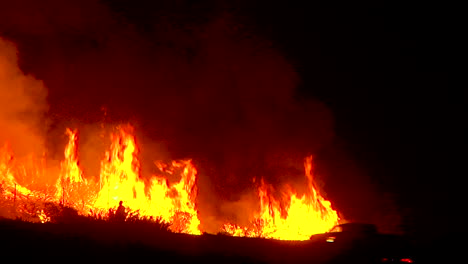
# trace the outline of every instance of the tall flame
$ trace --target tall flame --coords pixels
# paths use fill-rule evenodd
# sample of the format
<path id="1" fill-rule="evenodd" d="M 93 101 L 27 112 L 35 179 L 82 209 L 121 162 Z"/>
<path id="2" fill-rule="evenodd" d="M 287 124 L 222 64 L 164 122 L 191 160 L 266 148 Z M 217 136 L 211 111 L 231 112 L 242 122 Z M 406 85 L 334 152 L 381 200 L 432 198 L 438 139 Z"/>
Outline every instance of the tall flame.
<path id="1" fill-rule="evenodd" d="M 112 142 L 110 151 L 106 152 L 105 157 L 101 162 L 100 184 L 101 188 L 93 207 L 100 208 L 110 208 L 118 206 L 120 201 L 125 201 L 126 206 L 136 210 L 140 209 L 142 213 L 146 212 L 145 185 L 143 181 L 139 179 L 139 173 L 140 165 L 136 157 L 138 150 L 136 146 L 134 137 L 125 130 L 131 128 L 121 128 L 118 134 L 111 135 Z"/>
<path id="2" fill-rule="evenodd" d="M 177 184 L 170 186 L 164 178 L 156 176 L 151 179 L 148 193 L 145 182 L 139 178 L 140 165 L 137 157 L 138 151 L 132 131 L 132 126 L 120 127 L 119 133 L 111 135 L 112 140 L 111 149 L 106 155 L 101 164 L 100 184 L 101 188 L 93 205 L 93 207 L 100 209 L 106 209 L 117 207 L 120 201 L 124 202 L 126 207 L 133 211 L 138 211 L 141 216 L 158 217 L 162 218 L 166 222 L 171 223 L 171 229 L 178 232 L 197 234 L 201 233 L 198 228 L 199 222 L 195 205 L 196 192 L 193 192 L 197 172 L 190 161 L 173 161 L 169 169 L 171 171 L 178 168 L 182 168 L 181 179 Z M 160 169 L 164 163 L 159 161 Z"/>
<path id="3" fill-rule="evenodd" d="M 64 159 L 61 163 L 61 168 L 59 177 L 56 183 L 56 199 L 62 202 L 62 204 L 66 204 L 68 200 L 70 202 L 76 201 L 76 197 L 68 197 L 74 194 L 76 194 L 75 189 L 79 188 L 81 183 L 86 184 L 86 182 L 83 178 L 83 173 L 79 166 L 77 156 L 77 132 L 71 130 L 67 128 L 65 133 L 69 136 L 69 141 L 65 148 L 64 155 Z"/>

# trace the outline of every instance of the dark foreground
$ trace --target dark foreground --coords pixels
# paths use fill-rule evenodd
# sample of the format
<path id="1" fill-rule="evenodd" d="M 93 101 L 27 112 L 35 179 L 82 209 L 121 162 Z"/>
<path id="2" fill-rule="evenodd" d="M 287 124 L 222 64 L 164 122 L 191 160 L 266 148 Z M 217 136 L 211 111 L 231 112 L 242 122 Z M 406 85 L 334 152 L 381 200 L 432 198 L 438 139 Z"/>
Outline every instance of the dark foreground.
<path id="1" fill-rule="evenodd" d="M 381 243 L 374 240 L 368 242 L 338 243 L 319 241 L 284 241 L 250 238 L 243 238 L 206 234 L 198 236 L 171 233 L 163 230 L 153 229 L 148 226 L 124 223 L 106 223 L 36 224 L 19 221 L 7 220 L 0 220 L 1 248 L 1 254 L 9 259 L 21 262 L 28 261 L 37 261 L 49 263 L 67 263 L 74 262 L 97 263 L 134 263 L 138 262 L 149 263 L 192 263 L 196 262 L 213 263 L 400 263 L 391 261 L 392 254 L 401 249 L 401 245 L 392 245 L 386 242 Z"/>

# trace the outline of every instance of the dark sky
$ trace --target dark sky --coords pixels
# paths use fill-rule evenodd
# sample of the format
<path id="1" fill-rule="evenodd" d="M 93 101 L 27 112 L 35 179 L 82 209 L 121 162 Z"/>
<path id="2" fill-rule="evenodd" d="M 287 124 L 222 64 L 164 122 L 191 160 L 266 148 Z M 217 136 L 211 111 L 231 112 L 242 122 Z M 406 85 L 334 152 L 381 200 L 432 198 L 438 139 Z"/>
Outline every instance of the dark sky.
<path id="1" fill-rule="evenodd" d="M 414 232 L 420 233 L 436 224 L 436 232 L 443 233 L 461 216 L 460 197 L 464 143 L 462 126 L 465 98 L 455 94 L 448 73 L 450 42 L 448 15 L 442 7 L 425 5 L 397 5 L 387 1 L 323 5 L 306 1 L 157 1 L 135 0 L 80 1 L 67 4 L 52 0 L 41 6 L 24 1 L 22 5 L 11 4 L 10 18 L 4 14 L 0 34 L 18 43 L 23 69 L 44 80 L 49 89 L 52 116 L 71 116 L 84 122 L 102 121 L 101 105 L 108 107 L 110 120 L 135 120 L 150 139 L 156 132 L 173 157 L 192 156 L 221 176 L 211 180 L 227 187 L 215 187 L 220 194 L 249 184 L 248 176 L 243 182 L 233 178 L 257 173 L 269 175 L 283 152 L 290 150 L 298 156 L 313 152 L 328 195 L 345 214 L 368 220 L 364 215 L 375 206 L 382 206 L 381 211 L 397 209 Z M 221 70 L 226 65 L 241 68 L 240 73 L 231 78 Z M 216 87 L 230 85 L 234 80 L 241 88 L 228 88 L 218 91 Z M 271 181 L 282 180 L 276 176 L 270 176 Z M 385 199 L 391 200 L 391 205 L 385 205 Z M 185 76 L 174 81 L 175 76 Z"/>

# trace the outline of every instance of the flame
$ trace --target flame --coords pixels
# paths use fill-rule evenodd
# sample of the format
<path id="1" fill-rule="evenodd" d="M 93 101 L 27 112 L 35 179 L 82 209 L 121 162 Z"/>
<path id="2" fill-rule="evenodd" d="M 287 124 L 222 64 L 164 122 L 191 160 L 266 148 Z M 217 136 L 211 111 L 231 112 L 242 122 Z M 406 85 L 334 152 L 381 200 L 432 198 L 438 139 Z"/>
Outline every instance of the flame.
<path id="1" fill-rule="evenodd" d="M 2 106 L 0 116 L 0 217 L 21 218 L 28 221 L 45 222 L 56 221 L 53 214 L 65 208 L 73 208 L 82 216 L 98 214 L 111 218 L 114 210 L 126 217 L 140 216 L 159 219 L 168 224 L 171 231 L 192 234 L 201 234 L 197 205 L 197 169 L 190 159 L 169 161 L 154 161 L 158 172 L 149 177 L 143 178 L 140 171 L 139 150 L 134 134 L 134 128 L 129 125 L 118 126 L 110 136 L 111 141 L 108 151 L 104 152 L 100 165 L 99 175 L 85 175 L 85 171 L 80 165 L 78 151 L 79 135 L 77 130 L 65 129 L 68 140 L 64 150 L 64 156 L 60 163 L 46 159 L 46 153 L 39 157 L 26 153 L 44 153 L 42 134 L 34 130 L 35 124 L 40 122 L 47 106 L 45 98 L 46 90 L 42 82 L 22 73 L 17 63 L 16 50 L 13 45 L 0 39 L 0 102 Z M 337 212 L 331 207 L 331 203 L 323 198 L 314 184 L 312 161 L 312 157 L 307 157 L 304 163 L 307 182 L 307 191 L 300 196 L 292 187 L 287 186 L 281 197 L 274 196 L 276 192 L 273 186 L 262 179 L 258 187 L 258 210 L 250 215 L 251 223 L 247 226 L 241 226 L 231 223 L 225 223 L 223 229 L 226 233 L 236 236 L 243 236 L 295 240 L 306 240 L 313 234 L 327 231 L 339 221 Z M 20 157 L 15 156 L 7 141 L 13 144 Z M 250 214 L 250 210 L 245 210 L 245 214 Z"/>
<path id="2" fill-rule="evenodd" d="M 202 234 L 198 227 L 200 224 L 195 203 L 197 194 L 196 181 L 197 171 L 190 160 L 173 161 L 169 164 L 159 161 L 154 163 L 160 171 L 162 175 L 154 175 L 147 184 L 140 177 L 140 165 L 137 158 L 138 150 L 133 133 L 133 129 L 130 125 L 117 127 L 117 133 L 111 134 L 111 145 L 101 162 L 101 169 L 98 186 L 94 181 L 85 178 L 79 165 L 77 151 L 78 132 L 66 129 L 69 139 L 64 152 L 64 159 L 60 165 L 60 173 L 55 184 L 55 190 L 42 193 L 31 190 L 17 182 L 19 171 L 12 152 L 7 145 L 0 149 L 0 177 L 2 197 L 14 202 L 14 210 L 21 210 L 15 201 L 31 200 L 37 204 L 47 202 L 40 197 L 53 197 L 52 201 L 76 209 L 80 214 L 87 215 L 92 211 L 105 213 L 118 206 L 121 200 L 128 212 L 137 212 L 139 216 L 146 217 L 160 218 L 165 222 L 170 224 L 170 229 L 176 232 L 195 234 Z M 45 222 L 52 220 L 42 208 L 30 213 L 36 221 Z M 180 177 L 179 181 L 170 186 L 162 174 L 169 174 Z"/>
<path id="3" fill-rule="evenodd" d="M 22 175 L 24 176 L 26 174 L 30 176 L 40 174 L 40 168 L 38 168 L 32 159 L 29 159 L 30 163 L 18 163 L 14 158 L 13 152 L 11 150 L 8 144 L 4 144 L 6 145 L 0 149 L 0 181 L 2 189 L 5 195 L 10 198 L 14 196 L 29 196 L 38 198 L 43 195 L 36 191 L 31 190 L 19 183 L 17 179 Z"/>
<path id="4" fill-rule="evenodd" d="M 41 210 L 37 212 L 37 214 L 39 218 L 41 223 L 45 223 L 50 222 L 51 219 L 50 218 L 44 211 L 45 210 Z"/>
<path id="5" fill-rule="evenodd" d="M 37 178 L 43 176 L 43 163 L 39 163 L 31 157 L 27 157 L 19 161 L 15 159 L 13 153 L 8 144 L 0 149 L 0 209 L 2 209 L 0 212 L 2 217 L 16 218 L 18 217 L 30 221 L 42 221 L 41 217 L 44 215 L 40 208 L 42 204 L 53 200 L 53 195 L 51 195 L 49 186 L 46 184 L 40 188 L 34 189 L 38 185 L 35 181 Z M 27 186 L 23 186 L 22 181 L 29 180 Z M 48 218 L 44 217 L 44 221 Z M 19 179 L 23 180 L 20 182 Z"/>
<path id="6" fill-rule="evenodd" d="M 43 204 L 50 202 L 73 208 L 85 216 L 95 212 L 109 215 L 122 202 L 127 213 L 137 213 L 139 217 L 160 218 L 174 232 L 193 234 L 201 234 L 197 205 L 197 170 L 190 159 L 167 162 L 155 160 L 154 164 L 158 171 L 148 179 L 141 178 L 138 146 L 135 139 L 133 126 L 128 125 L 117 126 L 110 136 L 111 143 L 102 160 L 98 183 L 92 177 L 86 178 L 80 166 L 78 155 L 78 131 L 67 129 L 68 141 L 56 180 L 51 190 L 49 186 L 34 189 L 32 184 L 21 184 L 29 178 L 32 182 L 34 177 L 43 177 L 45 164 L 36 162 L 33 158 L 22 161 L 15 160 L 13 153 L 7 143 L 0 151 L 0 206 L 11 208 L 9 217 L 28 216 L 30 220 L 44 223 L 52 220 Z M 261 179 L 257 190 L 259 209 L 253 214 L 251 223 L 247 226 L 241 226 L 231 223 L 225 223 L 222 229 L 225 233 L 235 236 L 260 237 L 287 240 L 308 240 L 311 235 L 328 231 L 339 222 L 338 214 L 332 207 L 330 202 L 321 195 L 314 183 L 312 156 L 304 160 L 305 176 L 307 180 L 307 191 L 300 196 L 291 186 L 285 186 L 279 198 L 272 194 L 277 193 L 272 185 Z M 23 176 L 24 181 L 18 181 Z"/>
<path id="7" fill-rule="evenodd" d="M 174 170 L 181 170 L 180 174 L 181 178 L 180 181 L 169 188 L 166 180 L 161 177 L 155 177 L 152 179 L 150 191 L 150 196 L 156 205 L 157 214 L 161 216 L 165 220 L 173 223 L 172 230 L 179 232 L 184 232 L 192 234 L 202 234 L 198 227 L 200 222 L 197 215 L 197 211 L 195 203 L 197 194 L 196 179 L 197 171 L 190 160 L 183 161 L 172 161 L 171 167 L 161 162 L 156 163 L 157 167 L 163 172 L 170 174 L 174 174 Z"/>
<path id="8" fill-rule="evenodd" d="M 178 232 L 194 234 L 202 234 L 198 228 L 200 221 L 198 220 L 197 211 L 195 206 L 196 192 L 195 184 L 197 172 L 190 160 L 184 161 L 175 161 L 169 166 L 161 161 L 157 163 L 159 169 L 164 169 L 172 174 L 175 169 L 182 169 L 180 182 L 170 186 L 165 178 L 154 175 L 150 181 L 148 193 L 145 191 L 147 187 L 144 181 L 139 178 L 140 165 L 137 158 L 138 150 L 133 134 L 132 136 L 133 129 L 130 125 L 119 129 L 119 133 L 111 135 L 112 141 L 111 150 L 107 152 L 104 159 L 101 163 L 100 186 L 102 186 L 92 207 L 99 209 L 108 209 L 117 207 L 121 200 L 129 210 L 136 211 L 142 216 L 155 217 L 159 217 L 166 222 L 171 224 L 171 230 Z"/>
<path id="9" fill-rule="evenodd" d="M 77 196 L 78 192 L 74 191 L 87 184 L 86 179 L 84 179 L 82 171 L 79 166 L 77 156 L 77 131 L 73 131 L 67 128 L 65 133 L 69 136 L 69 141 L 65 149 L 64 154 L 65 159 L 61 163 L 61 168 L 59 177 L 56 183 L 56 193 L 55 198 L 63 204 L 65 205 L 68 203 L 76 203 L 76 200 L 84 196 Z"/>
<path id="10" fill-rule="evenodd" d="M 147 201 L 145 195 L 145 185 L 143 181 L 139 179 L 139 163 L 136 158 L 137 150 L 134 137 L 122 128 L 118 134 L 111 134 L 112 141 L 111 150 L 105 153 L 105 157 L 101 162 L 100 185 L 101 187 L 94 205 L 95 208 L 107 209 L 117 207 L 120 201 L 125 201 L 126 206 L 135 210 L 141 209 L 141 213 L 145 213 L 147 209 Z"/>
<path id="11" fill-rule="evenodd" d="M 0 149 L 0 174 L 3 192 L 9 196 L 16 195 L 16 191 L 20 194 L 27 195 L 31 193 L 28 189 L 18 184 L 14 175 L 14 161 L 12 152 L 8 144 L 4 144 L 6 145 Z M 14 187 L 14 194 L 12 191 L 12 187 Z"/>
<path id="12" fill-rule="evenodd" d="M 304 162 L 305 172 L 308 184 L 308 192 L 300 197 L 288 186 L 287 191 L 283 193 L 283 197 L 288 203 L 285 209 L 282 207 L 280 201 L 273 196 L 274 189 L 272 185 L 268 184 L 262 179 L 258 190 L 258 194 L 260 202 L 260 209 L 252 223 L 252 227 L 241 227 L 231 224 L 225 224 L 223 228 L 225 232 L 234 236 L 261 237 L 278 239 L 283 240 L 307 240 L 314 234 L 326 232 L 338 223 L 339 219 L 337 212 L 331 207 L 331 203 L 323 198 L 317 191 L 317 189 L 314 185 L 312 170 L 312 156 L 306 158 Z"/>

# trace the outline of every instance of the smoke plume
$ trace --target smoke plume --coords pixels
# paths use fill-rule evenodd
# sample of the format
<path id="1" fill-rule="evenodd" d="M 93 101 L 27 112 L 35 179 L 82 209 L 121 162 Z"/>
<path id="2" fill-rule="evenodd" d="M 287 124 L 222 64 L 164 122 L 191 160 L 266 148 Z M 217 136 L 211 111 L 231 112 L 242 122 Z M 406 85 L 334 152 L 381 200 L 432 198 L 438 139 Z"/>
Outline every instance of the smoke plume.
<path id="1" fill-rule="evenodd" d="M 47 92 L 42 82 L 29 75 L 25 75 L 18 67 L 17 51 L 15 45 L 10 42 L 0 38 L 0 140 L 1 144 L 8 144 L 11 149 L 19 158 L 31 153 L 42 154 L 44 151 L 44 132 L 46 131 L 44 114 L 47 110 L 46 96 Z"/>

